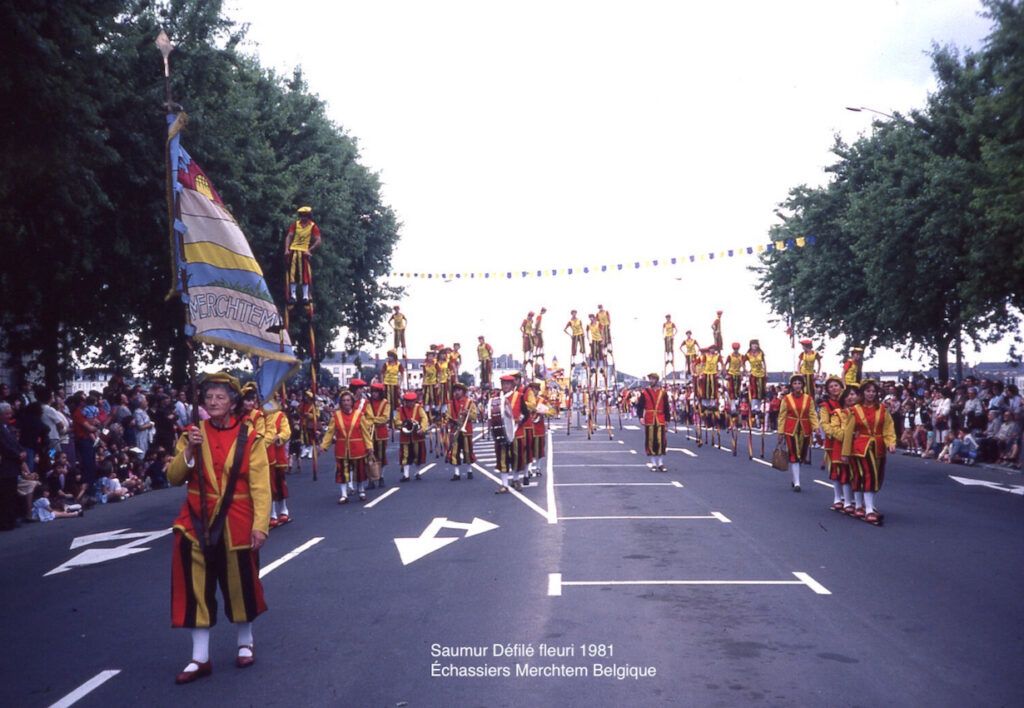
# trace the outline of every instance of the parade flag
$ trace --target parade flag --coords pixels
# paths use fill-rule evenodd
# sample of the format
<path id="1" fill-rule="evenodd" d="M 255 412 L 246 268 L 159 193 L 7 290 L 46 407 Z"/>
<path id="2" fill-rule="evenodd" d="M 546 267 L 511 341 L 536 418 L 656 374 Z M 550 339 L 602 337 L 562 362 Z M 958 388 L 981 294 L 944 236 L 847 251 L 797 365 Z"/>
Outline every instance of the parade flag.
<path id="1" fill-rule="evenodd" d="M 298 368 L 293 346 L 247 239 L 210 180 L 181 144 L 181 129 L 187 119 L 184 113 L 168 115 L 169 199 L 173 226 L 172 241 L 175 290 L 187 307 L 186 335 L 200 341 L 245 353 L 253 358 L 261 399 L 268 400 L 277 387 Z"/>

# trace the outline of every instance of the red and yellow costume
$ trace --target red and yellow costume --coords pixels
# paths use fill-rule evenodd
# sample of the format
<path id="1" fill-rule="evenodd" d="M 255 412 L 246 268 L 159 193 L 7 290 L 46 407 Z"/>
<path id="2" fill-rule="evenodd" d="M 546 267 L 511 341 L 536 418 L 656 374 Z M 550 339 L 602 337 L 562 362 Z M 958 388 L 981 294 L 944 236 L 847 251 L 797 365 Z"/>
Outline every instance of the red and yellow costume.
<path id="1" fill-rule="evenodd" d="M 477 418 L 478 412 L 475 402 L 470 398 L 463 396 L 459 398 L 453 398 L 449 408 L 449 412 L 453 436 L 447 457 L 447 462 L 452 465 L 471 464 L 477 461 L 473 448 L 473 421 Z M 462 422 L 465 417 L 465 423 L 462 427 Z"/>
<path id="2" fill-rule="evenodd" d="M 784 435 L 788 450 L 790 463 L 800 463 L 806 456 L 813 431 L 819 427 L 819 420 L 812 396 L 803 393 L 798 396 L 792 392 L 782 398 L 778 416 L 778 433 Z"/>
<path id="3" fill-rule="evenodd" d="M 183 434 L 178 440 L 175 457 L 168 468 L 168 480 L 176 486 L 188 483 L 187 497 L 174 524 L 174 549 L 172 555 L 172 590 L 171 597 L 172 627 L 211 628 L 217 621 L 216 585 L 220 586 L 227 617 L 234 623 L 250 622 L 267 609 L 259 576 L 259 556 L 250 546 L 253 531 L 268 533 L 271 502 L 266 451 L 263 443 L 249 422 L 231 417 L 226 428 L 217 428 L 210 420 L 198 423 L 203 439 L 201 451 L 190 468 L 186 462 L 187 436 Z M 231 470 L 239 443 L 243 445 L 236 481 L 231 497 L 227 498 Z M 202 529 L 203 505 L 208 533 Z"/>
<path id="4" fill-rule="evenodd" d="M 323 439 L 321 450 L 326 451 L 333 441 L 335 446 L 336 470 L 336 484 L 346 484 L 353 481 L 364 483 L 367 479 L 366 458 L 373 449 L 374 418 L 366 413 L 366 406 L 355 406 L 347 415 L 339 408 L 334 414 Z"/>
<path id="5" fill-rule="evenodd" d="M 852 358 L 848 358 L 844 363 L 843 368 L 843 382 L 846 387 L 857 388 L 860 386 L 862 373 L 862 363 Z"/>
<path id="6" fill-rule="evenodd" d="M 680 344 L 680 349 L 684 354 L 686 365 L 686 369 L 688 373 L 694 373 L 694 367 L 695 361 L 699 360 L 700 356 L 700 349 L 697 341 L 692 336 L 688 335 L 686 339 Z"/>
<path id="7" fill-rule="evenodd" d="M 596 315 L 597 322 L 600 327 L 603 341 L 606 347 L 611 345 L 612 339 L 610 332 L 610 314 L 607 310 L 599 309 Z"/>
<path id="8" fill-rule="evenodd" d="M 746 353 L 745 357 L 750 370 L 750 374 L 748 384 L 748 391 L 750 400 L 764 400 L 766 397 L 766 366 L 764 352 L 760 349 L 756 352 L 750 350 Z"/>
<path id="9" fill-rule="evenodd" d="M 401 432 L 399 436 L 400 450 L 399 464 L 403 467 L 407 465 L 421 465 L 425 463 L 426 459 L 425 432 L 430 424 L 427 414 L 423 406 L 418 403 L 404 402 L 397 412 L 395 423 Z M 402 426 L 407 421 L 413 421 L 419 424 L 420 428 L 418 432 L 410 433 L 402 431 Z"/>
<path id="10" fill-rule="evenodd" d="M 310 247 L 322 237 L 320 231 L 314 220 L 307 218 L 300 218 L 292 223 L 287 232 L 287 236 L 291 240 L 288 248 L 287 283 L 300 283 L 309 287 L 312 279 L 310 260 Z"/>
<path id="11" fill-rule="evenodd" d="M 598 321 L 596 321 L 588 325 L 588 332 L 590 340 L 590 355 L 595 365 L 604 361 L 604 347 L 605 341 L 604 334 L 604 330 Z"/>
<path id="12" fill-rule="evenodd" d="M 815 377 L 820 357 L 820 353 L 813 351 L 803 351 L 799 356 L 799 363 L 798 372 L 804 379 L 804 392 L 808 394 L 813 395 L 815 383 Z"/>
<path id="13" fill-rule="evenodd" d="M 526 424 L 524 420 L 524 411 L 523 396 L 520 391 L 514 389 L 509 395 L 504 405 L 510 406 L 512 417 L 516 424 L 513 438 L 508 445 L 495 442 L 496 468 L 499 472 L 522 472 L 527 462 L 526 435 Z"/>
<path id="14" fill-rule="evenodd" d="M 370 399 L 367 413 L 371 418 L 374 426 L 373 445 L 373 450 L 382 470 L 387 465 L 386 453 L 389 434 L 388 426 L 390 421 L 392 408 L 388 400 L 384 398 L 378 400 Z"/>
<path id="15" fill-rule="evenodd" d="M 490 388 L 492 375 L 493 353 L 493 349 L 490 344 L 481 341 L 477 348 L 478 359 L 480 363 L 481 371 L 481 388 Z"/>
<path id="16" fill-rule="evenodd" d="M 844 425 L 843 435 L 842 454 L 850 458 L 853 491 L 872 492 L 879 491 L 884 481 L 884 477 L 887 449 L 895 445 L 896 441 L 894 422 L 886 407 L 878 404 L 869 405 L 864 403 L 853 406 L 850 410 Z"/>
<path id="17" fill-rule="evenodd" d="M 838 399 L 827 398 L 823 403 L 819 412 L 821 427 L 825 434 L 824 446 L 826 466 L 831 480 L 837 481 L 841 484 L 851 484 L 850 465 L 841 461 L 842 449 L 846 420 L 849 414 L 849 410 L 843 407 Z"/>
<path id="18" fill-rule="evenodd" d="M 289 497 L 286 476 L 289 465 L 288 456 L 288 442 L 291 437 L 291 428 L 286 414 L 282 410 L 277 410 L 264 416 L 264 438 L 270 470 L 272 501 L 281 501 Z"/>
<path id="19" fill-rule="evenodd" d="M 665 350 L 665 354 L 674 355 L 674 338 L 678 330 L 674 322 L 668 321 L 663 324 L 663 334 Z"/>
<path id="20" fill-rule="evenodd" d="M 441 352 L 436 363 L 437 391 L 437 395 L 436 402 L 440 405 L 447 404 L 451 398 L 450 391 L 449 358 L 447 354 Z"/>
<path id="21" fill-rule="evenodd" d="M 317 432 L 317 413 L 311 393 L 307 395 L 299 407 L 300 425 L 300 434 L 302 445 L 315 445 Z"/>
<path id="22" fill-rule="evenodd" d="M 529 352 L 533 350 L 533 315 L 532 313 L 522 321 L 520 329 L 522 337 L 522 348 L 523 352 Z"/>
<path id="23" fill-rule="evenodd" d="M 572 357 L 575 358 L 578 354 L 585 355 L 586 351 L 586 347 L 584 327 L 582 321 L 575 317 L 572 317 L 565 326 L 564 331 L 568 329 L 571 339 Z"/>
<path id="24" fill-rule="evenodd" d="M 702 366 L 701 370 L 700 391 L 700 396 L 704 399 L 708 399 L 712 400 L 717 399 L 719 394 L 718 385 L 718 380 L 721 358 L 718 352 L 714 351 L 708 351 L 703 356 L 701 360 Z"/>
<path id="25" fill-rule="evenodd" d="M 395 312 L 388 320 L 392 324 L 393 330 L 393 345 L 396 350 L 400 348 L 406 350 L 406 335 L 407 319 L 403 313 Z"/>
<path id="26" fill-rule="evenodd" d="M 638 411 L 645 429 L 645 455 L 650 456 L 660 456 L 665 454 L 667 446 L 666 424 L 671 414 L 669 407 L 668 395 L 662 387 L 647 387 L 641 393 Z"/>
<path id="27" fill-rule="evenodd" d="M 740 394 L 742 383 L 742 373 L 746 360 L 745 356 L 739 353 L 738 347 L 726 357 L 726 378 L 728 395 L 733 399 L 738 399 Z"/>
<path id="28" fill-rule="evenodd" d="M 438 381 L 438 368 L 431 354 L 426 360 L 422 366 L 423 375 L 422 380 L 423 406 L 429 406 L 437 405 L 438 401 L 437 387 Z"/>

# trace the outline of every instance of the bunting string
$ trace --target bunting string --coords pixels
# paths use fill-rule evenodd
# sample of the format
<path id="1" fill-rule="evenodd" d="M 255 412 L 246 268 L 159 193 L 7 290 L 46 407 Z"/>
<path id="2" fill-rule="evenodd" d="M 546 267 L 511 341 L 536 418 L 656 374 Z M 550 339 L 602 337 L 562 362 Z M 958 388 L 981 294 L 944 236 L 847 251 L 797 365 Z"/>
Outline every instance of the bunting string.
<path id="1" fill-rule="evenodd" d="M 816 242 L 816 237 L 812 235 L 784 239 L 745 247 L 705 252 L 678 257 L 596 265 L 553 268 L 520 269 L 515 271 L 425 272 L 402 271 L 390 273 L 390 277 L 404 279 L 418 279 L 450 281 L 455 280 L 518 279 L 614 273 L 639 270 L 645 268 L 666 267 L 724 259 L 744 255 L 758 255 L 769 252 L 801 249 Z"/>

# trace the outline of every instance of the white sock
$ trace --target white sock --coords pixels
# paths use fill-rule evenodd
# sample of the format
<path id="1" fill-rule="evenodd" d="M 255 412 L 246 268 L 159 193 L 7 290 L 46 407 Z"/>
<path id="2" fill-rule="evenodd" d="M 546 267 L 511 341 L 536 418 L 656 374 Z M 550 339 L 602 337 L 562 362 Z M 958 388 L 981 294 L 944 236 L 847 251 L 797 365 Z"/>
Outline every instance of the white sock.
<path id="1" fill-rule="evenodd" d="M 865 513 L 871 513 L 875 511 L 874 502 L 875 496 L 875 492 L 863 492 L 864 500 Z"/>
<path id="2" fill-rule="evenodd" d="M 310 299 L 309 298 L 309 285 L 305 284 L 303 284 L 303 298 L 306 300 Z"/>
<path id="3" fill-rule="evenodd" d="M 792 476 L 793 484 L 799 487 L 800 483 L 800 463 L 791 463 L 790 467 Z"/>
<path id="4" fill-rule="evenodd" d="M 833 481 L 832 483 L 834 494 L 834 503 L 842 503 L 842 487 L 838 481 Z"/>
<path id="5" fill-rule="evenodd" d="M 278 515 L 278 502 L 272 501 L 271 513 L 270 514 L 271 519 L 277 519 Z"/>
<path id="6" fill-rule="evenodd" d="M 403 471 L 403 478 L 409 479 L 409 473 L 410 467 L 409 465 L 405 465 L 402 467 Z"/>
<path id="7" fill-rule="evenodd" d="M 853 496 L 852 489 L 850 484 L 842 484 L 843 498 L 846 506 L 849 506 L 853 504 Z"/>
<path id="8" fill-rule="evenodd" d="M 454 476 L 459 477 L 461 476 L 460 466 L 454 466 Z"/>
<path id="9" fill-rule="evenodd" d="M 859 491 L 854 492 L 855 504 L 856 508 L 864 508 L 864 493 Z"/>
<path id="10" fill-rule="evenodd" d="M 361 494 L 365 493 L 366 486 L 366 482 L 362 482 L 358 482 L 358 492 Z"/>
<path id="11" fill-rule="evenodd" d="M 295 284 L 291 284 L 290 286 L 290 290 L 291 298 L 294 300 L 296 297 L 297 286 Z"/>
<path id="12" fill-rule="evenodd" d="M 279 513 L 282 515 L 289 515 L 287 504 L 286 500 L 282 500 L 278 502 L 279 506 Z"/>
<path id="13" fill-rule="evenodd" d="M 347 484 L 343 483 L 339 484 L 340 492 L 341 498 L 347 498 L 348 493 L 348 489 Z"/>
<path id="14" fill-rule="evenodd" d="M 507 488 L 509 485 L 509 474 L 506 472 L 501 472 L 500 474 L 502 486 Z"/>
<path id="15" fill-rule="evenodd" d="M 658 466 L 662 466 L 664 465 L 663 456 L 660 455 L 655 457 L 655 462 Z"/>
<path id="16" fill-rule="evenodd" d="M 252 625 L 251 621 L 246 623 L 241 623 L 237 625 L 237 643 L 239 647 L 244 646 L 252 646 L 254 641 L 253 636 Z M 247 655 L 251 656 L 251 652 Z"/>
<path id="17" fill-rule="evenodd" d="M 648 456 L 648 463 L 647 463 L 649 467 L 654 467 L 656 464 L 655 457 L 653 456 Z"/>
<path id="18" fill-rule="evenodd" d="M 192 642 L 192 662 L 204 663 L 209 661 L 209 652 L 210 632 L 210 628 L 197 628 L 191 630 Z"/>

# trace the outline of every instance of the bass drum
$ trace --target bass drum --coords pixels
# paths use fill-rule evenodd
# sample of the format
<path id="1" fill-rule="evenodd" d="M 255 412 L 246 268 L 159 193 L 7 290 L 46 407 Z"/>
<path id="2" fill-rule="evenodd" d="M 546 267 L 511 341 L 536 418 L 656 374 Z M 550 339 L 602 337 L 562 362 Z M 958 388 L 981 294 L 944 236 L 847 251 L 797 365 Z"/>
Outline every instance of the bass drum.
<path id="1" fill-rule="evenodd" d="M 509 444 L 510 438 L 506 433 L 502 415 L 502 397 L 495 397 L 489 400 L 488 408 L 489 414 L 488 419 L 488 423 L 492 439 L 497 444 Z"/>

